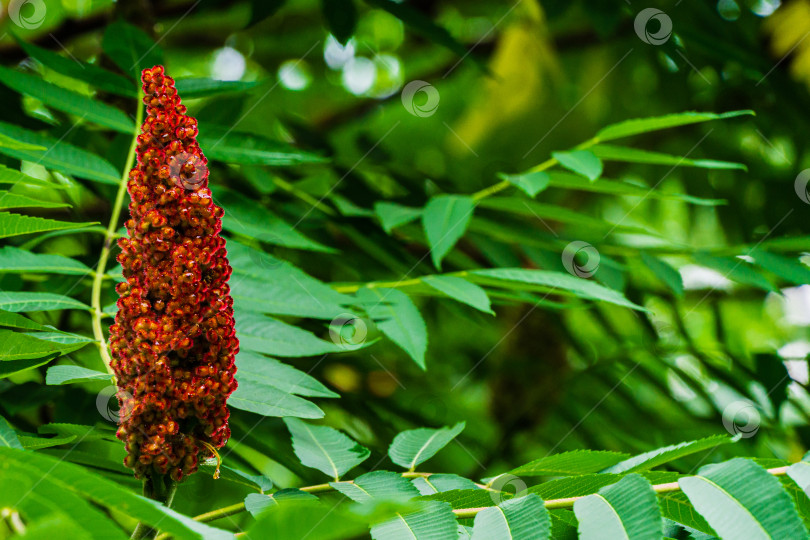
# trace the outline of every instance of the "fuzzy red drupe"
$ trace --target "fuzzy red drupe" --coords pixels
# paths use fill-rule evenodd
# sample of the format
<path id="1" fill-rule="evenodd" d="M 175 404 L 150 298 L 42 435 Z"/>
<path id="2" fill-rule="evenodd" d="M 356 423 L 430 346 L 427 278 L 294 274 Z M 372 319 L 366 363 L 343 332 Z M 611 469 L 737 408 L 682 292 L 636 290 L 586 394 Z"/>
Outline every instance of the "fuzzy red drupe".
<path id="1" fill-rule="evenodd" d="M 126 281 L 117 285 L 119 310 L 110 331 L 110 342 L 121 407 L 118 437 L 125 441 L 128 454 L 124 462 L 139 477 L 169 473 L 176 482 L 197 470 L 199 455 L 211 455 L 213 448 L 223 447 L 230 435 L 226 400 L 236 388 L 234 358 L 238 351 L 228 279 L 232 272 L 226 256 L 225 239 L 220 236 L 223 210 L 214 203 L 208 185 L 207 161 L 196 140 L 197 124 L 182 105 L 172 78 L 164 74 L 163 66 L 156 66 L 141 73 L 147 116 L 137 141 L 137 166 L 129 173 L 130 218 L 125 225 L 129 236 L 118 241 L 122 252 L 118 257 Z"/>

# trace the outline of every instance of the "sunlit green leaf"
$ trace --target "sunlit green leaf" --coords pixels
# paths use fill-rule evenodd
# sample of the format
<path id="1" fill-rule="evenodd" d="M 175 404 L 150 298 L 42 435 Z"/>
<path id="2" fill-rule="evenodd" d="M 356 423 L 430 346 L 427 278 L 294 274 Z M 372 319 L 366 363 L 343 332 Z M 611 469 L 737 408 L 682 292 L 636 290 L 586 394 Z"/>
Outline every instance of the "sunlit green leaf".
<path id="1" fill-rule="evenodd" d="M 467 490 L 471 490 L 478 489 L 476 485 L 472 480 L 451 474 L 432 474 L 428 476 L 415 478 L 411 481 L 423 496 L 450 491 Z"/>
<path id="2" fill-rule="evenodd" d="M 292 418 L 285 418 L 285 422 L 292 436 L 295 453 L 304 465 L 317 469 L 338 481 L 344 474 L 367 459 L 370 454 L 369 450 L 354 441 L 336 429 L 326 426 L 317 426 Z"/>
<path id="3" fill-rule="evenodd" d="M 746 170 L 745 164 L 705 159 L 696 159 L 628 147 L 601 144 L 590 148 L 596 156 L 605 161 L 620 161 L 634 163 L 644 163 L 664 165 L 685 166 L 712 169 L 733 169 Z"/>
<path id="4" fill-rule="evenodd" d="M 551 156 L 559 161 L 562 166 L 593 181 L 600 177 L 603 169 L 603 165 L 600 159 L 592 152 L 588 150 L 577 150 L 566 152 L 553 152 Z"/>
<path id="5" fill-rule="evenodd" d="M 82 229 L 96 223 L 75 223 L 28 216 L 12 213 L 4 212 L 0 212 L 0 238 L 15 236 L 40 232 L 59 230 Z"/>
<path id="6" fill-rule="evenodd" d="M 83 95 L 50 83 L 38 77 L 22 72 L 0 67 L 0 82 L 18 92 L 31 96 L 56 109 L 79 117 L 85 120 L 123 133 L 132 134 L 135 128 L 134 122 L 123 112 L 111 106 Z"/>
<path id="7" fill-rule="evenodd" d="M 701 439 L 663 447 L 628 458 L 605 469 L 604 472 L 611 473 L 625 473 L 636 472 L 651 469 L 691 454 L 734 442 L 732 438 L 726 435 L 716 435 Z"/>
<path id="8" fill-rule="evenodd" d="M 47 311 L 65 309 L 75 309 L 90 310 L 89 306 L 70 297 L 51 293 L 37 292 L 0 291 L 0 309 L 12 312 L 22 312 Z"/>
<path id="9" fill-rule="evenodd" d="M 560 272 L 538 270 L 507 268 L 476 270 L 471 274 L 502 280 L 507 282 L 512 281 L 535 285 L 544 289 L 561 294 L 570 294 L 587 299 L 604 301 L 618 305 L 635 309 L 644 309 L 625 298 L 620 292 L 602 286 L 592 281 Z"/>
<path id="10" fill-rule="evenodd" d="M 45 201 L 24 195 L 3 190 L 0 190 L 0 209 L 29 208 L 59 208 L 70 207 L 68 203 Z"/>
<path id="11" fill-rule="evenodd" d="M 416 307 L 406 294 L 396 289 L 374 288 L 376 289 L 361 289 L 358 293 L 358 297 L 364 301 L 369 316 L 377 322 L 377 327 L 390 339 L 405 351 L 424 370 L 426 366 L 425 357 L 427 346 L 427 330 L 424 320 Z"/>
<path id="12" fill-rule="evenodd" d="M 798 285 L 802 285 L 810 283 L 810 267 L 794 259 L 760 250 L 754 250 L 751 254 L 756 264 L 776 275 L 784 280 Z"/>
<path id="13" fill-rule="evenodd" d="M 600 141 L 606 141 L 643 133 L 714 120 L 731 118 L 744 115 L 753 115 L 754 111 L 746 110 L 741 110 L 718 114 L 714 113 L 687 112 L 654 117 L 633 119 L 620 122 L 601 129 L 595 137 Z"/>
<path id="14" fill-rule="evenodd" d="M 59 365 L 57 366 L 51 366 L 48 370 L 46 376 L 46 384 L 51 385 L 60 385 L 81 382 L 104 380 L 108 382 L 112 380 L 112 376 L 108 373 L 98 371 L 74 365 Z"/>
<path id="15" fill-rule="evenodd" d="M 645 252 L 641 252 L 641 259 L 659 280 L 672 290 L 675 295 L 683 297 L 684 292 L 684 287 L 682 278 L 679 272 L 666 262 Z"/>
<path id="16" fill-rule="evenodd" d="M 437 268 L 441 268 L 441 261 L 463 235 L 470 220 L 475 206 L 473 199 L 467 196 L 441 195 L 431 199 L 425 207 L 422 216 L 422 223 L 431 249 L 430 253 L 432 261 Z"/>
<path id="17" fill-rule="evenodd" d="M 0 272 L 27 273 L 42 273 L 86 276 L 93 271 L 82 263 L 74 259 L 54 254 L 40 254 L 10 246 L 0 248 Z"/>
<path id="18" fill-rule="evenodd" d="M 460 302 L 471 306 L 486 313 L 494 314 L 490 306 L 490 301 L 484 289 L 460 277 L 440 275 L 425 276 L 422 281 L 443 294 Z"/>
<path id="19" fill-rule="evenodd" d="M 21 315 L 3 310 L 0 310 L 0 326 L 29 330 L 48 330 L 46 327 Z"/>
<path id="20" fill-rule="evenodd" d="M 317 501 L 317 496 L 295 489 L 283 489 L 271 494 L 254 493 L 249 494 L 245 499 L 245 506 L 247 511 L 253 516 L 257 518 L 268 509 L 292 502 L 296 502 L 307 501 L 312 502 Z"/>
<path id="21" fill-rule="evenodd" d="M 551 179 L 548 173 L 541 171 L 533 172 L 521 174 L 499 174 L 501 178 L 511 183 L 519 188 L 532 198 L 547 187 Z"/>
<path id="22" fill-rule="evenodd" d="M 22 450 L 24 448 L 19 439 L 18 436 L 6 419 L 0 416 L 0 446 L 15 448 Z"/>
<path id="23" fill-rule="evenodd" d="M 353 482 L 331 482 L 331 486 L 356 502 L 364 503 L 376 500 L 396 501 L 403 502 L 419 496 L 419 492 L 411 482 L 399 474 L 387 471 L 374 471 L 357 477 Z"/>
<path id="24" fill-rule="evenodd" d="M 297 149 L 286 143 L 270 140 L 259 135 L 241 132 L 217 126 L 201 124 L 198 140 L 206 156 L 210 159 L 231 163 L 277 166 L 292 165 L 304 163 L 323 163 L 325 159 L 315 154 Z"/>
<path id="25" fill-rule="evenodd" d="M 382 226 L 386 233 L 390 234 L 393 229 L 418 219 L 422 214 L 422 209 L 408 207 L 393 203 L 382 201 L 377 201 L 374 206 L 374 212 L 380 220 Z"/>
<path id="26" fill-rule="evenodd" d="M 499 540 L 544 539 L 549 538 L 550 526 L 550 518 L 541 498 L 534 494 L 530 494 L 525 496 L 513 498 L 500 503 L 495 507 L 488 508 L 478 513 L 475 517 L 472 536 L 473 540 Z"/>
<path id="27" fill-rule="evenodd" d="M 445 427 L 438 429 L 420 428 L 402 432 L 397 435 L 389 448 L 389 456 L 394 463 L 413 471 L 418 465 L 431 458 L 449 443 L 465 429 L 465 422 L 461 422 L 451 427 Z"/>
<path id="28" fill-rule="evenodd" d="M 230 190 L 214 190 L 215 201 L 225 210 L 225 215 L 222 221 L 223 227 L 227 231 L 249 237 L 270 244 L 293 248 L 327 252 L 334 252 L 334 250 L 308 238 L 292 226 L 255 201 Z"/>
<path id="29" fill-rule="evenodd" d="M 74 351 L 85 345 L 84 343 L 78 343 L 62 344 L 51 341 L 38 338 L 36 333 L 27 334 L 10 331 L 11 330 L 0 329 L 0 339 L 3 344 L 2 350 L 0 350 L 0 360 L 4 361 L 8 361 L 28 359 L 40 359 L 46 357 L 54 357 Z"/>
<path id="30" fill-rule="evenodd" d="M 639 475 L 632 474 L 623 478 L 615 484 L 600 489 L 598 493 L 576 500 L 574 504 L 574 511 L 579 522 L 579 535 L 582 540 L 594 540 L 606 538 L 623 538 L 629 540 L 649 540 L 660 539 L 662 535 L 662 521 L 655 494 L 649 482 Z"/>
<path id="31" fill-rule="evenodd" d="M 388 521 L 374 525 L 371 529 L 371 535 L 374 540 L 425 540 L 451 538 L 456 538 L 457 528 L 455 517 L 449 504 L 432 501 L 425 503 L 423 508 L 413 512 L 403 513 L 396 513 L 395 517 Z"/>
<path id="32" fill-rule="evenodd" d="M 767 279 L 750 263 L 742 259 L 734 257 L 721 257 L 698 251 L 693 256 L 697 263 L 722 273 L 726 277 L 741 284 L 750 285 L 768 291 L 776 291 L 776 287 Z"/>
<path id="33" fill-rule="evenodd" d="M 14 470 L 24 471 L 37 479 L 37 484 L 32 488 L 35 499 L 40 499 L 48 487 L 54 486 L 67 495 L 76 495 L 103 507 L 125 512 L 136 520 L 140 520 L 178 537 L 216 540 L 230 538 L 232 534 L 193 520 L 168 508 L 159 502 L 142 497 L 125 487 L 74 464 L 45 455 L 8 448 L 0 448 L 0 458 Z M 0 482 L 8 486 L 6 474 L 0 470 Z"/>
<path id="34" fill-rule="evenodd" d="M 801 538 L 808 534 L 789 495 L 782 488 L 779 481 L 750 460 L 736 458 L 723 463 L 704 466 L 699 470 L 698 476 L 682 477 L 678 483 L 696 509 L 706 520 L 721 538 L 772 539 L 783 538 Z"/>
<path id="35" fill-rule="evenodd" d="M 135 98 L 138 86 L 124 77 L 108 71 L 96 65 L 81 61 L 75 58 L 69 58 L 51 51 L 23 41 L 17 38 L 17 42 L 27 54 L 51 69 L 66 76 L 86 82 L 92 86 L 115 94 Z"/>
<path id="36" fill-rule="evenodd" d="M 550 171 L 549 175 L 551 179 L 550 186 L 559 188 L 598 193 L 656 199 L 673 200 L 680 200 L 692 204 L 704 206 L 718 206 L 726 203 L 721 199 L 708 199 L 679 193 L 675 193 L 624 181 L 601 179 L 597 182 L 592 182 L 582 176 L 566 172 L 556 171 Z"/>
<path id="37" fill-rule="evenodd" d="M 518 476 L 554 476 L 587 474 L 601 471 L 630 457 L 628 454 L 607 451 L 585 450 L 577 450 L 544 457 L 512 470 L 511 474 Z"/>
<path id="38" fill-rule="evenodd" d="M 120 181 L 120 174 L 113 165 L 101 157 L 67 143 L 67 142 L 29 131 L 14 125 L 0 122 L 0 134 L 28 143 L 47 148 L 42 151 L 16 149 L 0 146 L 0 152 L 17 159 L 30 161 L 61 172 L 90 180 L 94 180 L 103 183 L 117 185 Z"/>
<path id="39" fill-rule="evenodd" d="M 281 321 L 250 312 L 242 312 L 236 318 L 236 324 L 237 336 L 240 342 L 240 348 L 251 351 L 285 357 L 312 356 L 332 352 L 339 352 L 343 349 L 339 345 L 319 339 L 314 334 Z"/>
<path id="40" fill-rule="evenodd" d="M 229 81 L 206 78 L 180 78 L 175 80 L 175 86 L 181 98 L 185 99 L 200 98 L 224 94 L 245 92 L 259 85 L 259 81 Z"/>
<path id="41" fill-rule="evenodd" d="M 237 380 L 241 381 L 244 377 L 265 383 L 285 392 L 309 397 L 336 398 L 340 396 L 330 390 L 314 377 L 291 366 L 274 359 L 245 350 L 239 352 L 236 358 L 237 372 Z"/>

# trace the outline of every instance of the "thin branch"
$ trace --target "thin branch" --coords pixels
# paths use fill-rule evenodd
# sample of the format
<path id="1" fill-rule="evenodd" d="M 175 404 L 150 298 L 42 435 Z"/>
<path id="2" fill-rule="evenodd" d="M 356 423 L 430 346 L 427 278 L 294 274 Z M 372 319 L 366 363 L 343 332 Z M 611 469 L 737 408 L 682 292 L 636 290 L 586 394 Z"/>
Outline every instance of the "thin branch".
<path id="1" fill-rule="evenodd" d="M 242 502 L 196 516 L 192 519 L 202 522 L 207 522 L 240 513 L 246 509 L 244 502 Z M 544 506 L 549 509 L 571 508 L 577 500 L 586 496 L 544 500 Z M 455 516 L 460 519 L 475 517 L 478 513 L 493 506 L 475 508 L 453 509 Z M 652 485 L 653 490 L 658 494 L 680 491 L 680 485 L 676 482 Z M 299 488 L 299 490 L 311 493 L 334 491 L 333 487 L 329 484 L 320 484 Z M 428 477 L 435 473 L 406 472 L 401 475 L 406 478 Z M 767 472 L 775 476 L 785 475 L 789 466 L 776 468 L 768 469 Z M 155 540 L 167 540 L 171 536 L 163 533 Z M 480 484 L 476 484 L 479 488 L 497 491 Z"/>
<path id="2" fill-rule="evenodd" d="M 93 333 L 103 361 L 108 372 L 112 375 L 111 358 L 101 322 L 103 315 L 101 303 L 101 291 L 107 264 L 111 250 L 112 244 L 117 235 L 118 223 L 127 188 L 129 173 L 135 162 L 137 142 L 143 120 L 143 112 L 142 93 L 139 89 L 138 95 L 136 117 L 135 123 L 136 127 L 124 167 L 116 198 L 114 202 L 109 223 L 105 233 L 104 243 L 101 252 L 93 280 L 91 301 Z"/>
<path id="3" fill-rule="evenodd" d="M 572 508 L 575 502 L 580 499 L 588 495 L 583 496 L 548 500 L 544 501 L 544 506 L 548 509 Z M 652 487 L 656 494 L 675 492 L 681 490 L 680 485 L 675 482 L 653 485 Z M 475 517 L 479 512 L 492 507 L 479 507 L 481 508 L 458 509 L 453 510 L 456 517 L 460 519 Z M 780 476 L 786 474 L 788 467 L 783 467 L 768 469 L 767 472 L 775 476 Z"/>
<path id="4" fill-rule="evenodd" d="M 506 180 L 500 182 L 472 194 L 471 196 L 473 200 L 478 201 L 500 192 L 515 185 Z M 559 164 L 558 160 L 553 157 L 528 170 L 525 174 L 541 172 L 551 168 Z M 574 150 L 581 150 L 586 149 L 600 142 L 597 137 L 593 137 L 575 147 Z"/>
<path id="5" fill-rule="evenodd" d="M 153 474 L 144 478 L 143 489 L 144 496 L 160 502 L 168 508 L 171 507 L 177 488 L 177 483 L 168 475 Z M 139 522 L 135 528 L 130 538 L 136 540 L 154 539 L 163 535 L 158 535 L 158 530 L 143 522 Z"/>

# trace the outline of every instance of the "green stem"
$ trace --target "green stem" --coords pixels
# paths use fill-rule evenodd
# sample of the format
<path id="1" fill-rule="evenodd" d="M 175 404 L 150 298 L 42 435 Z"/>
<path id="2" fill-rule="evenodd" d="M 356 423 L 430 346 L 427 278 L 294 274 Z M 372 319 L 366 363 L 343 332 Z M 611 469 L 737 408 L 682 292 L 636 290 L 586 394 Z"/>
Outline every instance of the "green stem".
<path id="1" fill-rule="evenodd" d="M 154 474 L 144 480 L 143 489 L 144 496 L 160 502 L 167 507 L 171 507 L 177 488 L 177 484 L 167 475 Z M 158 535 L 158 531 L 149 525 L 139 521 L 130 538 L 134 540 L 149 539 L 155 539 L 161 537 L 165 537 L 165 535 Z"/>
<path id="2" fill-rule="evenodd" d="M 194 517 L 195 521 L 207 522 L 240 513 L 246 509 L 244 502 L 214 510 Z M 558 499 L 551 499 L 544 501 L 544 506 L 549 509 L 571 508 L 577 500 L 585 496 Z M 456 517 L 461 519 L 474 517 L 488 507 L 457 509 L 453 510 Z M 676 482 L 652 485 L 653 490 L 658 494 L 680 491 L 680 485 Z M 328 484 L 319 484 L 298 489 L 311 493 L 325 492 L 335 490 Z M 401 475 L 406 478 L 427 477 L 434 473 L 406 472 Z M 788 467 L 786 466 L 767 470 L 767 472 L 775 476 L 785 475 Z M 165 540 L 169 538 L 167 534 L 157 536 L 156 540 Z M 477 484 L 480 489 L 487 489 L 489 487 Z"/>
<path id="3" fill-rule="evenodd" d="M 471 196 L 474 201 L 479 201 L 483 199 L 513 186 L 513 184 L 506 180 L 500 182 L 473 194 Z M 544 162 L 528 170 L 525 174 L 539 172 L 549 169 L 560 162 L 555 158 L 550 158 Z"/>
<path id="4" fill-rule="evenodd" d="M 504 180 L 470 195 L 474 201 L 479 201 L 513 186 L 511 182 Z M 553 157 L 526 171 L 524 174 L 539 172 L 549 169 L 560 163 L 557 159 Z M 576 146 L 573 150 L 581 150 L 586 149 L 600 142 L 596 136 Z"/>
<path id="5" fill-rule="evenodd" d="M 337 292 L 344 293 L 351 293 L 355 292 L 361 288 L 367 288 L 371 289 L 376 288 L 393 288 L 404 287 L 412 285 L 416 285 L 422 282 L 422 278 L 413 278 L 413 279 L 394 281 L 383 281 L 344 285 L 333 285 L 333 287 Z"/>
<path id="6" fill-rule="evenodd" d="M 352 293 L 357 291 L 362 288 L 374 289 L 377 288 L 395 288 L 406 287 L 416 285 L 424 282 L 423 278 L 429 276 L 420 276 L 420 277 L 409 279 L 403 279 L 396 281 L 376 281 L 363 283 L 345 284 L 343 285 L 335 284 L 330 285 L 338 292 L 343 293 Z M 459 271 L 437 274 L 443 276 L 448 276 L 463 277 L 468 275 L 468 271 Z M 421 475 L 419 472 L 414 474 Z"/>
<path id="7" fill-rule="evenodd" d="M 278 187 L 299 198 L 303 201 L 330 216 L 334 218 L 338 214 L 331 208 L 322 203 L 323 202 L 313 197 L 307 193 L 297 188 L 285 180 L 277 176 L 273 176 L 273 181 Z"/>
<path id="8" fill-rule="evenodd" d="M 573 507 L 574 503 L 578 500 L 588 495 L 583 496 L 546 500 L 543 505 L 548 509 L 557 509 Z M 668 493 L 673 492 L 680 491 L 680 485 L 676 482 L 653 485 L 652 487 L 656 494 Z M 478 508 L 458 509 L 453 510 L 456 517 L 460 519 L 475 517 L 478 513 L 490 507 L 482 507 Z M 778 467 L 780 468 L 767 469 L 769 473 L 775 476 L 780 476 L 786 474 L 788 467 Z"/>
<path id="9" fill-rule="evenodd" d="M 405 280 L 372 282 L 355 284 L 331 285 L 337 292 L 344 293 L 352 293 L 357 291 L 362 288 L 394 288 L 405 287 L 421 283 L 421 278 L 414 278 Z M 514 186 L 511 182 L 504 180 L 474 193 L 470 197 L 476 202 Z M 556 158 L 552 157 L 545 161 L 526 171 L 525 174 L 541 172 L 551 168 L 560 163 Z M 574 150 L 581 150 L 586 149 L 598 143 L 600 139 L 593 137 L 574 147 Z"/>
<path id="10" fill-rule="evenodd" d="M 110 220 L 106 230 L 103 245 L 93 280 L 91 296 L 92 320 L 93 333 L 103 361 L 108 372 L 112 375 L 111 358 L 101 322 L 103 315 L 101 303 L 101 291 L 107 264 L 116 233 L 122 207 L 127 189 L 129 172 L 135 161 L 137 145 L 137 140 L 143 120 L 143 111 L 142 94 L 139 90 L 137 104 L 136 119 L 135 123 L 136 127 L 124 167 L 118 190 L 112 209 Z"/>

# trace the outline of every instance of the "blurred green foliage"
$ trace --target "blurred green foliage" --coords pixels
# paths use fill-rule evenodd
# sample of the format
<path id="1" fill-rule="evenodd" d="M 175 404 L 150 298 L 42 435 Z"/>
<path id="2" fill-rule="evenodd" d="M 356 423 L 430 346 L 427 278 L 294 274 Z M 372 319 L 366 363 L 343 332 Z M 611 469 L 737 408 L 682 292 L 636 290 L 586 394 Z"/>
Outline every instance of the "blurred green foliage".
<path id="1" fill-rule="evenodd" d="M 223 227 L 243 258 L 232 281 L 236 299 L 332 343 L 358 338 L 365 347 L 284 360 L 327 386 L 316 400 L 326 424 L 343 430 L 372 452 L 362 471 L 385 459 L 388 444 L 402 429 L 467 422 L 465 431 L 429 464 L 431 469 L 481 479 L 555 452 L 584 448 L 634 453 L 715 434 L 742 434 L 741 441 L 674 462 L 673 471 L 692 472 L 701 464 L 739 456 L 796 461 L 810 448 L 807 354 L 810 350 L 810 229 L 805 218 L 810 200 L 800 173 L 810 165 L 808 106 L 810 3 L 771 0 L 659 3 L 673 30 L 660 45 L 647 41 L 665 26 L 634 27 L 641 7 L 621 2 L 361 1 L 61 1 L 44 2 L 41 20 L 34 4 L 1 23 L 0 161 L 35 178 L 10 193 L 72 208 L 37 208 L 24 214 L 64 221 L 102 223 L 77 232 L 6 238 L 8 246 L 68 257 L 94 268 L 132 135 L 126 132 L 135 109 L 130 77 L 147 63 L 163 62 L 188 106 L 200 124 L 200 145 L 211 161 L 211 190 L 227 212 Z M 99 424 L 94 399 L 103 382 L 46 387 L 44 366 L 14 374 L 0 383 L 0 410 L 21 432 L 34 433 L 46 423 Z M 281 486 L 308 485 L 319 477 L 296 460 L 283 421 L 240 410 L 231 417 L 233 436 L 225 463 L 268 476 Z M 612 123 L 689 111 L 723 112 L 752 110 L 757 114 L 642 133 L 588 149 L 578 147 Z M 6 271 L 0 278 L 2 292 L 47 291 L 89 303 L 91 278 Z M 177 510 L 191 515 L 238 500 L 245 490 L 229 483 L 200 498 L 214 482 L 200 473 L 180 487 Z M 473 273 L 486 268 L 537 269 L 588 281 L 599 293 L 571 293 Z M 60 107 L 51 90 L 39 97 L 14 91 L 13 73 L 24 73 L 120 110 L 120 117 L 79 101 Z M 77 334 L 92 335 L 87 313 L 66 310 L 33 313 L 31 320 Z M 36 145 L 57 141 L 87 151 L 76 161 L 94 170 L 89 175 L 49 164 L 62 156 L 42 154 Z M 86 442 L 67 459 L 81 463 L 96 452 L 119 464 L 124 449 L 108 437 Z M 56 362 L 104 370 L 96 348 L 83 347 Z M 101 472 L 125 485 L 136 485 L 123 468 L 104 465 Z M 318 279 L 296 291 L 274 277 L 306 280 L 293 266 Z M 101 298 L 103 307 L 114 304 L 113 267 Z M 349 312 L 349 336 L 336 340 L 329 330 L 346 331 L 340 312 Z M 612 295 L 645 308 L 637 311 L 604 300 Z M 148 52 L 134 56 L 119 48 L 122 40 Z M 445 271 L 462 282 L 421 279 Z M 28 141 L 15 130 L 20 127 L 48 138 Z M 568 250 L 570 242 L 582 242 L 594 251 Z M 272 293 L 281 307 L 262 310 Z M 486 288 L 490 302 L 468 283 Z M 107 165 L 87 165 L 100 156 Z M 500 182 L 510 187 L 488 194 Z"/>

